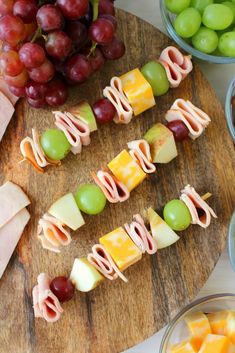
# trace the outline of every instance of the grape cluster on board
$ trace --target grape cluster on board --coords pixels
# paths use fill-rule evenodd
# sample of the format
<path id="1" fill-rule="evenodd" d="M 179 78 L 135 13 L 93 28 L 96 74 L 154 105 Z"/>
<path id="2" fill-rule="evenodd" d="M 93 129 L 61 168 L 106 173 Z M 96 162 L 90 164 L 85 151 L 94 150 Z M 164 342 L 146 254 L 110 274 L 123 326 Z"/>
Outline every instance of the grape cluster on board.
<path id="1" fill-rule="evenodd" d="M 117 27 L 114 5 L 112 0 L 61 0 L 54 1 L 18 0 L 0 0 L 0 40 L 2 44 L 0 59 L 1 73 L 11 92 L 19 97 L 25 97 L 30 105 L 36 108 L 42 108 L 47 104 L 51 106 L 58 106 L 64 104 L 68 96 L 68 85 L 80 84 L 88 79 L 94 72 L 99 70 L 107 60 L 119 59 L 125 52 L 125 45 L 115 34 Z"/>

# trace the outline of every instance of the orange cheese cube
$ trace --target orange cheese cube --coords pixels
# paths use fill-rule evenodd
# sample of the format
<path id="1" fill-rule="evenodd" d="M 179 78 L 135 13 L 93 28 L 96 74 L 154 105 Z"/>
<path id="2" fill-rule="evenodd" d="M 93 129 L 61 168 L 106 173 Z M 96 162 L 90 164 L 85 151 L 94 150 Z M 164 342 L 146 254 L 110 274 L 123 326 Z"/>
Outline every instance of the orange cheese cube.
<path id="1" fill-rule="evenodd" d="M 142 254 L 138 247 L 134 243 L 122 227 L 120 227 L 105 235 L 99 239 L 100 244 L 104 246 L 115 262 L 120 270 L 122 271 L 133 264 L 140 260 L 142 256 Z"/>
<path id="2" fill-rule="evenodd" d="M 234 311 L 230 311 L 228 314 L 227 319 L 225 331 L 227 336 L 229 337 L 233 344 L 235 344 L 235 313 Z"/>
<path id="3" fill-rule="evenodd" d="M 129 102 L 132 107 L 135 117 L 136 116 L 147 110 L 155 105 L 155 101 L 152 88 L 151 86 L 142 74 L 139 69 L 135 69 L 125 74 L 120 77 L 122 84 L 123 90 Z"/>
<path id="4" fill-rule="evenodd" d="M 208 318 L 207 317 L 203 312 L 196 312 L 187 316 L 185 319 L 187 325 L 191 335 L 197 343 L 199 347 L 202 343 L 204 339 L 207 335 L 211 333 L 211 330 Z"/>
<path id="5" fill-rule="evenodd" d="M 184 341 L 179 344 L 173 345 L 170 350 L 170 353 L 195 353 L 198 351 L 196 350 L 195 350 L 192 344 L 188 341 Z"/>
<path id="6" fill-rule="evenodd" d="M 108 165 L 108 167 L 116 178 L 124 184 L 128 189 L 130 191 L 134 189 L 137 186 L 145 179 L 146 175 L 146 174 L 137 163 L 126 150 L 124 150 L 116 156 Z"/>
<path id="7" fill-rule="evenodd" d="M 211 328 L 212 333 L 215 334 L 222 335 L 226 335 L 226 325 L 229 312 L 224 310 L 225 311 L 221 311 L 208 314 L 207 315 Z"/>
<path id="8" fill-rule="evenodd" d="M 229 353 L 230 346 L 231 344 L 229 339 L 225 336 L 219 335 L 209 334 L 204 340 L 202 345 L 199 351 L 199 353 Z"/>

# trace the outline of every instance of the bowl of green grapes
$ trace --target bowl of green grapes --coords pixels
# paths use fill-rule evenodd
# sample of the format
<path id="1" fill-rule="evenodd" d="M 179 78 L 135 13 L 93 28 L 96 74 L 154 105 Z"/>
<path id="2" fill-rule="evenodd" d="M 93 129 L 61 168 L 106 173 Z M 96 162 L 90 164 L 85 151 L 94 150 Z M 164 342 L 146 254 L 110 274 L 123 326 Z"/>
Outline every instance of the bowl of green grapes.
<path id="1" fill-rule="evenodd" d="M 164 0 L 160 0 L 160 5 L 162 20 L 171 38 L 183 49 L 198 59 L 212 63 L 224 64 L 229 63 L 235 63 L 235 0 Z"/>

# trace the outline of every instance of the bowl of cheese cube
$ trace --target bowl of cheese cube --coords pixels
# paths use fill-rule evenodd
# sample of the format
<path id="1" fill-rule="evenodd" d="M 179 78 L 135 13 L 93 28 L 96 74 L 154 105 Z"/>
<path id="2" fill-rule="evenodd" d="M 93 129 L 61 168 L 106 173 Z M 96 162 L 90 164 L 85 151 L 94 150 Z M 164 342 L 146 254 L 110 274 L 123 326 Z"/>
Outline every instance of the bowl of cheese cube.
<path id="1" fill-rule="evenodd" d="M 168 326 L 165 332 L 161 345 L 159 353 L 235 353 L 235 294 L 217 294 L 202 298 L 194 302 L 182 310 L 173 320 Z"/>

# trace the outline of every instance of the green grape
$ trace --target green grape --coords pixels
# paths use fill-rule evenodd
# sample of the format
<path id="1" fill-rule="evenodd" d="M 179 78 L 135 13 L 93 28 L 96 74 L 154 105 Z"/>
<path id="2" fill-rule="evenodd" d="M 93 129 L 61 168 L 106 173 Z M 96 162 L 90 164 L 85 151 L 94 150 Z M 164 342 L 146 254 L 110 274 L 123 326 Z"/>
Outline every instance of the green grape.
<path id="1" fill-rule="evenodd" d="M 218 36 L 215 31 L 212 30 L 204 27 L 201 27 L 195 35 L 193 36 L 192 41 L 194 47 L 198 50 L 204 53 L 210 54 L 211 53 L 217 48 L 218 44 Z"/>
<path id="2" fill-rule="evenodd" d="M 201 16 L 198 10 L 194 9 L 195 8 L 190 7 L 181 12 L 176 18 L 175 20 L 174 27 L 178 35 L 184 38 L 189 38 L 193 36 L 198 30 L 200 28 L 201 22 Z"/>
<path id="3" fill-rule="evenodd" d="M 48 129 L 42 134 L 40 139 L 40 143 L 44 152 L 46 156 L 53 160 L 60 160 L 64 159 L 69 152 L 71 148 L 71 146 L 68 141 L 65 135 L 61 130 L 53 129 Z"/>
<path id="4" fill-rule="evenodd" d="M 190 0 L 165 0 L 165 4 L 168 10 L 173 13 L 178 14 L 190 6 Z"/>
<path id="5" fill-rule="evenodd" d="M 148 81 L 152 88 L 154 96 L 159 96 L 164 94 L 168 91 L 169 87 L 169 82 L 167 78 L 166 72 L 163 66 L 159 63 L 155 61 L 151 61 L 146 64 L 141 68 L 141 72 L 147 81 Z"/>
<path id="6" fill-rule="evenodd" d="M 106 204 L 106 198 L 104 194 L 100 188 L 96 185 L 92 184 L 86 184 L 79 187 L 76 192 L 75 197 L 76 202 L 79 209 L 85 213 L 90 215 L 94 215 L 98 214 L 102 212 Z"/>
<path id="7" fill-rule="evenodd" d="M 214 3 L 214 0 L 191 0 L 191 4 L 190 6 L 198 10 L 201 14 L 202 15 L 204 11 L 207 6 Z"/>
<path id="8" fill-rule="evenodd" d="M 219 40 L 219 44 L 218 47 L 221 53 L 225 56 L 231 57 L 235 57 L 235 32 L 233 31 L 229 32 L 228 32 L 222 35 Z"/>
<path id="9" fill-rule="evenodd" d="M 233 20 L 232 24 L 235 24 L 235 3 L 233 3 L 229 1 L 226 1 L 222 3 L 223 5 L 228 7 L 229 8 L 230 8 L 233 13 Z"/>
<path id="10" fill-rule="evenodd" d="M 164 219 L 166 222 L 173 230 L 180 231 L 187 229 L 191 223 L 191 215 L 188 208 L 183 201 L 177 199 L 173 199 L 165 205 L 163 213 L 164 217 Z"/>
<path id="11" fill-rule="evenodd" d="M 233 13 L 231 9 L 226 6 L 222 4 L 211 4 L 205 8 L 202 19 L 203 24 L 207 27 L 214 30 L 222 30 L 227 28 L 232 24 L 233 20 Z"/>

